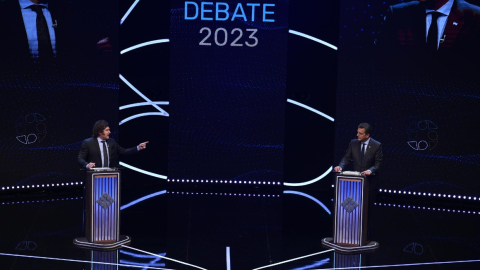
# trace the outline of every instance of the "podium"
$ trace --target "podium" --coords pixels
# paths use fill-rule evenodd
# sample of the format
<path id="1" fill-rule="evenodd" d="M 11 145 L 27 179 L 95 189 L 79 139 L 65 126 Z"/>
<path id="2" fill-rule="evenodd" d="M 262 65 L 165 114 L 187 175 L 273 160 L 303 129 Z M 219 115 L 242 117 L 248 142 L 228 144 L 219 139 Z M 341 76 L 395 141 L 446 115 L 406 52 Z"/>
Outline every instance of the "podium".
<path id="1" fill-rule="evenodd" d="M 97 168 L 86 172 L 86 190 L 85 237 L 79 237 L 74 239 L 73 243 L 79 247 L 101 249 L 113 249 L 118 248 L 123 245 L 129 244 L 131 240 L 129 236 L 120 235 L 120 185 L 121 175 L 119 170 L 107 168 Z"/>
<path id="2" fill-rule="evenodd" d="M 345 172 L 341 173 L 337 173 L 335 177 L 335 201 L 333 237 L 322 239 L 322 245 L 329 247 L 341 252 L 359 252 L 377 249 L 379 244 L 373 241 L 367 241 L 368 193 L 368 178 L 364 175 L 354 172 Z"/>

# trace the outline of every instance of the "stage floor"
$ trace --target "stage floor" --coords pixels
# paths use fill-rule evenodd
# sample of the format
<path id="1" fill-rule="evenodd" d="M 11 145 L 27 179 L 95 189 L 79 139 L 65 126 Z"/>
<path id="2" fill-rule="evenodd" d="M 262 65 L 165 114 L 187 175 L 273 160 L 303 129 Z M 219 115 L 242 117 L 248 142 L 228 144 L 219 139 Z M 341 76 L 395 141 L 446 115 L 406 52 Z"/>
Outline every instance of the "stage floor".
<path id="1" fill-rule="evenodd" d="M 76 248 L 72 242 L 75 237 L 83 236 L 83 200 L 81 192 L 77 192 L 12 199 L 0 201 L 0 269 L 18 270 L 33 269 L 194 269 L 224 270 L 283 269 L 295 270 L 318 269 L 352 269 L 385 268 L 395 266 L 411 269 L 480 269 L 480 214 L 474 209 L 464 210 L 457 207 L 435 206 L 418 207 L 407 202 L 387 203 L 379 201 L 374 209 L 374 225 L 369 238 L 380 243 L 380 248 L 374 252 L 357 255 L 342 255 L 321 246 L 321 238 L 332 237 L 332 190 L 286 189 L 282 191 L 244 192 L 209 190 L 173 191 L 161 186 L 130 187 L 123 188 L 121 233 L 132 237 L 131 245 L 114 252 L 110 261 L 104 259 L 101 264 L 93 263 L 102 253 Z"/>

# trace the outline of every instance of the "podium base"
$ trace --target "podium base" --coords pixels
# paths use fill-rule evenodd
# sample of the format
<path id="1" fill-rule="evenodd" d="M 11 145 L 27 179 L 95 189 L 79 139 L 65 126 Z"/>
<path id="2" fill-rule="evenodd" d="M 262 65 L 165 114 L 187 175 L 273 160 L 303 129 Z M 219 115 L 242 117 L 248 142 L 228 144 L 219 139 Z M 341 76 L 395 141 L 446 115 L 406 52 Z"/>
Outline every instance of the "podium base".
<path id="1" fill-rule="evenodd" d="M 127 245 L 131 243 L 131 239 L 129 236 L 121 235 L 120 234 L 119 241 L 112 243 L 94 243 L 90 242 L 85 238 L 87 237 L 78 237 L 73 240 L 73 244 L 77 246 L 82 248 L 97 249 L 108 250 L 117 249 L 121 247 L 123 245 Z"/>
<path id="2" fill-rule="evenodd" d="M 323 246 L 335 249 L 337 251 L 345 253 L 356 253 L 360 252 L 371 251 L 379 248 L 379 243 L 374 241 L 367 242 L 366 245 L 362 246 L 344 246 L 338 245 L 333 243 L 333 238 L 325 238 L 321 241 Z"/>

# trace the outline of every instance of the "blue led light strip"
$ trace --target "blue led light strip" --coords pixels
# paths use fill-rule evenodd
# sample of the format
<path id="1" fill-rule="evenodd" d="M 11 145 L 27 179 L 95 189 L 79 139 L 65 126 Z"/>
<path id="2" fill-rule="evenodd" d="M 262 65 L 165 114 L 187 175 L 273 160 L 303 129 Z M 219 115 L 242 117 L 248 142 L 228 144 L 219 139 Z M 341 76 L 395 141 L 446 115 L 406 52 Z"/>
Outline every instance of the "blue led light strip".
<path id="1" fill-rule="evenodd" d="M 120 54 L 124 54 L 130 51 L 143 47 L 155 44 L 165 43 L 169 42 L 169 39 L 160 39 L 158 40 L 154 40 L 138 44 L 128 48 L 121 51 Z"/>
<path id="2" fill-rule="evenodd" d="M 287 194 L 293 194 L 302 196 L 310 199 L 318 204 L 330 215 L 331 215 L 331 213 L 329 209 L 321 202 L 317 199 L 313 197 L 312 196 L 305 193 L 300 192 L 296 191 L 286 190 L 282 193 Z"/>
<path id="3" fill-rule="evenodd" d="M 164 190 L 145 196 L 140 198 L 125 205 L 121 206 L 120 210 L 123 210 L 129 207 L 138 203 L 156 196 L 158 196 L 166 193 L 166 190 Z"/>
<path id="4" fill-rule="evenodd" d="M 141 102 L 139 103 L 135 103 L 126 105 L 119 107 L 119 110 L 121 110 L 136 107 L 152 105 L 151 104 L 150 102 Z M 167 101 L 154 101 L 156 102 L 152 102 L 152 103 L 160 105 L 169 105 L 169 102 Z"/>
<path id="5" fill-rule="evenodd" d="M 157 174 L 143 170 L 127 164 L 123 162 L 119 162 L 120 165 L 132 170 L 145 174 L 151 176 L 158 178 L 164 179 L 168 179 L 166 178 L 168 177 L 163 175 Z"/>
<path id="6" fill-rule="evenodd" d="M 326 176 L 331 172 L 333 168 L 331 166 L 328 170 L 318 177 L 314 179 L 305 182 L 297 183 L 290 183 L 284 182 L 284 185 L 287 186 L 305 186 L 316 182 L 322 179 Z"/>
<path id="7" fill-rule="evenodd" d="M 226 262 L 227 270 L 231 270 L 230 252 L 230 247 L 227 246 L 226 249 Z"/>
<path id="8" fill-rule="evenodd" d="M 128 10 L 122 18 L 120 22 L 120 25 L 124 24 L 123 23 L 135 7 L 138 3 L 141 0 L 136 0 Z"/>
<path id="9" fill-rule="evenodd" d="M 339 49 L 335 46 L 329 43 L 314 37 L 294 30 L 291 30 L 290 28 L 289 33 L 292 34 L 297 35 L 311 40 L 319 43 L 335 50 L 337 50 Z"/>
<path id="10" fill-rule="evenodd" d="M 465 263 L 480 262 L 480 260 L 465 260 L 461 261 L 451 261 L 439 262 L 421 263 L 403 264 L 389 265 L 385 265 L 365 266 L 356 266 L 353 268 L 357 269 L 378 268 L 399 267 L 411 266 L 432 265 L 450 264 L 459 263 Z M 343 268 L 322 268 L 321 270 L 342 270 L 351 269 L 354 267 L 347 267 Z M 313 270 L 319 270 L 321 269 L 310 269 Z"/>
<path id="11" fill-rule="evenodd" d="M 123 248 L 127 248 L 130 249 L 147 254 L 157 257 L 172 261 L 189 266 L 204 270 L 208 270 L 207 269 L 197 266 L 180 261 L 166 257 L 162 256 L 152 253 L 138 249 L 128 246 L 122 245 Z"/>
<path id="12" fill-rule="evenodd" d="M 288 260 L 284 261 L 269 265 L 257 268 L 251 270 L 256 270 L 261 269 L 278 265 L 286 263 L 297 260 L 313 256 L 329 252 L 334 251 L 334 249 L 331 249 L 327 250 L 312 254 L 303 256 Z M 337 269 L 339 269 L 338 267 Z"/>
<path id="13" fill-rule="evenodd" d="M 142 266 L 131 265 L 125 264 L 120 264 L 103 262 L 99 262 L 80 260 L 68 259 L 49 257 L 44 257 L 27 255 L 13 254 L 4 253 L 0 253 L 0 256 L 4 256 L 21 257 L 25 258 L 42 259 L 48 260 L 65 261 L 71 262 L 90 263 L 94 264 L 111 265 L 120 266 L 124 267 L 137 268 L 151 269 L 166 270 L 173 270 L 173 269 Z"/>
<path id="14" fill-rule="evenodd" d="M 291 103 L 306 109 L 311 111 L 319 115 L 324 117 L 329 120 L 333 122 L 334 120 L 335 119 L 331 117 L 326 114 L 319 111 L 313 108 L 299 102 L 289 99 L 287 99 L 287 102 Z"/>

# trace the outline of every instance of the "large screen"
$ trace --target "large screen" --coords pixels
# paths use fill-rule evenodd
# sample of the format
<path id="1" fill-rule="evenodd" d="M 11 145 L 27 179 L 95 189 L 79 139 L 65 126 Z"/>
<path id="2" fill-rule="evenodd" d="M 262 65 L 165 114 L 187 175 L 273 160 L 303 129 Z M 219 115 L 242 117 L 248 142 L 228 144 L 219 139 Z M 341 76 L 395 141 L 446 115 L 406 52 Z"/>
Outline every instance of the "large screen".
<path id="1" fill-rule="evenodd" d="M 169 178 L 178 179 L 249 180 L 282 182 L 283 171 L 284 130 L 286 95 L 287 39 L 288 33 L 288 2 L 271 0 L 252 3 L 241 1 L 208 2 L 202 1 L 171 1 L 170 64 L 170 81 Z"/>
<path id="2" fill-rule="evenodd" d="M 480 131 L 479 119 L 480 101 L 478 97 L 480 82 L 478 61 L 480 41 L 479 15 L 480 8 L 460 0 L 451 1 L 452 6 L 447 20 L 437 19 L 438 41 L 433 50 L 428 44 L 426 27 L 432 25 L 430 11 L 433 1 L 341 1 L 339 60 L 339 77 L 337 95 L 335 162 L 338 163 L 345 152 L 349 141 L 355 137 L 358 123 L 367 122 L 373 126 L 372 137 L 383 144 L 384 158 L 380 173 L 381 187 L 388 189 L 428 192 L 457 195 L 478 195 L 479 183 L 476 171 L 479 165 L 479 144 L 476 136 Z M 470 1 L 478 6 L 479 1 Z"/>

